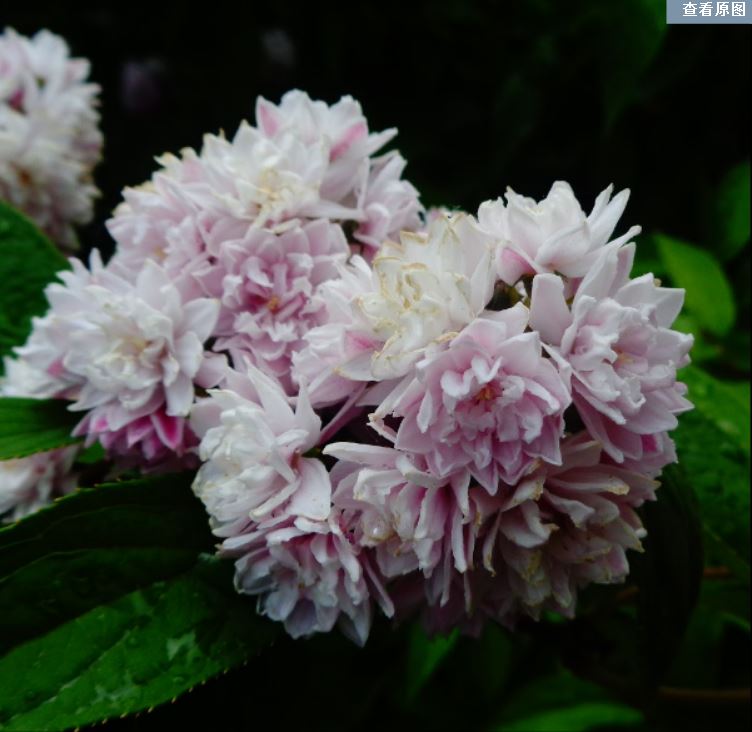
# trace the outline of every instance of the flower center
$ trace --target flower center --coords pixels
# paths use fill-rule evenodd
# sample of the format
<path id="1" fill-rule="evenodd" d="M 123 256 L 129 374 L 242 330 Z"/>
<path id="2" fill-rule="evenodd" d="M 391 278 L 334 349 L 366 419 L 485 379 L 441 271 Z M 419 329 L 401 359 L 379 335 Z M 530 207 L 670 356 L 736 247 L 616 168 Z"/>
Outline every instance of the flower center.
<path id="1" fill-rule="evenodd" d="M 279 309 L 280 305 L 280 300 L 277 295 L 273 295 L 266 303 L 266 307 L 270 312 L 274 313 Z"/>
<path id="2" fill-rule="evenodd" d="M 490 384 L 486 384 L 477 392 L 474 398 L 477 404 L 483 401 L 489 401 L 497 397 L 497 392 L 495 388 Z"/>

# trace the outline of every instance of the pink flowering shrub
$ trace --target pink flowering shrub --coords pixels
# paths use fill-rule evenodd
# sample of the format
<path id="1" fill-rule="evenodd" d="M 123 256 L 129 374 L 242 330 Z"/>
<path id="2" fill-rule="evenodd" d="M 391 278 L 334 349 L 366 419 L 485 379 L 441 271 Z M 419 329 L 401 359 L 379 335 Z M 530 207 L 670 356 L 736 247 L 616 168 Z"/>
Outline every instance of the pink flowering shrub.
<path id="1" fill-rule="evenodd" d="M 243 122 L 232 139 L 207 134 L 201 150 L 163 156 L 150 182 L 127 190 L 108 227 L 118 247 L 107 265 L 95 254 L 88 269 L 78 262 L 47 290 L 50 309 L 6 366 L 5 393 L 68 399 L 81 418 L 74 433 L 102 445 L 114 466 L 156 470 L 198 466 L 193 487 L 208 513 L 220 554 L 235 561 L 237 591 L 257 597 L 258 610 L 298 637 L 339 627 L 357 643 L 365 644 L 376 611 L 395 618 L 419 612 L 430 629 L 478 632 L 489 619 L 511 626 L 523 615 L 537 619 L 545 609 L 573 617 L 579 590 L 590 583 L 621 583 L 629 573 L 629 550 L 640 551 L 645 532 L 635 508 L 655 497 L 661 470 L 676 459 L 671 436 L 679 415 L 691 407 L 676 371 L 688 363 L 693 338 L 671 329 L 683 303 L 683 291 L 663 287 L 650 275 L 630 278 L 638 228 L 613 236 L 629 195 L 604 190 L 587 216 L 567 184 L 558 181 L 540 203 L 515 194 L 481 204 L 477 216 L 435 209 L 425 216 L 415 190 L 402 176 L 406 162 L 395 152 L 380 152 L 397 131 L 371 132 L 359 104 L 347 96 L 331 107 L 293 90 L 277 105 L 258 99 L 255 126 Z M 17 512 L 29 502 L 28 467 L 16 467 L 15 492 L 3 496 L 0 507 Z M 65 459 L 60 455 L 44 466 L 46 486 Z"/>

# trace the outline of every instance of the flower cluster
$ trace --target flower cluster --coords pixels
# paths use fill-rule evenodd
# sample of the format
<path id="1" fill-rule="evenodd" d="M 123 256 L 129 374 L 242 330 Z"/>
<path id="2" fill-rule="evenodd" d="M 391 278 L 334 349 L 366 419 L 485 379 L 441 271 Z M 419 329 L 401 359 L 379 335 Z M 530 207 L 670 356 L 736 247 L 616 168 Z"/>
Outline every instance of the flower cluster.
<path id="1" fill-rule="evenodd" d="M 314 295 L 319 286 L 336 277 L 354 249 L 370 258 L 375 236 L 394 236 L 403 228 L 418 228 L 422 209 L 415 189 L 401 177 L 405 162 L 396 151 L 373 156 L 397 131 L 370 132 L 359 104 L 347 96 L 331 107 L 293 90 L 277 105 L 259 98 L 256 127 L 243 122 L 233 140 L 207 134 L 201 151 L 184 150 L 179 158 L 165 154 L 162 167 L 146 185 L 125 191 L 125 200 L 107 224 L 116 242 L 116 253 L 106 265 L 94 251 L 88 268 L 78 261 L 45 291 L 51 308 L 35 321 L 31 337 L 5 369 L 23 382 L 24 396 L 66 398 L 82 417 L 75 434 L 103 445 L 116 464 L 149 470 L 196 466 L 197 437 L 187 421 L 197 395 L 223 381 L 229 362 L 242 368 L 249 362 L 279 382 L 291 396 L 297 389 L 290 374 L 292 356 L 304 346 L 303 335 L 324 320 L 324 306 Z"/>
<path id="2" fill-rule="evenodd" d="M 294 90 L 277 105 L 258 100 L 255 127 L 243 122 L 233 140 L 207 135 L 201 150 L 161 158 L 162 167 L 146 185 L 129 190 L 108 225 L 118 249 L 106 266 L 94 254 L 89 269 L 78 263 L 47 291 L 51 307 L 6 369 L 29 394 L 65 398 L 83 416 L 75 432 L 102 444 L 114 463 L 151 469 L 197 464 L 194 490 L 206 507 L 222 555 L 235 560 L 237 590 L 258 597 L 258 609 L 298 637 L 339 627 L 359 644 L 366 641 L 376 609 L 391 617 L 420 611 L 429 628 L 479 630 L 488 618 L 511 626 L 522 614 L 536 618 L 547 608 L 571 617 L 584 584 L 621 582 L 628 572 L 627 550 L 639 550 L 645 533 L 635 509 L 654 497 L 662 467 L 676 459 L 669 433 L 690 405 L 676 371 L 688 362 L 692 339 L 670 328 L 683 302 L 683 291 L 663 287 L 650 275 L 630 279 L 637 228 L 613 236 L 629 194 L 604 191 L 586 215 L 567 183 L 558 182 L 539 203 L 511 192 L 471 213 L 423 212 L 414 188 L 401 177 L 406 162 L 395 151 L 373 157 L 395 132 L 372 133 L 357 103 L 348 96 L 330 107 Z"/>
<path id="3" fill-rule="evenodd" d="M 92 180 L 92 171 L 101 155 L 102 136 L 98 127 L 99 117 L 96 107 L 99 87 L 86 81 L 89 74 L 89 63 L 84 59 L 71 59 L 64 39 L 42 30 L 29 40 L 8 28 L 0 37 L 0 197 L 26 213 L 60 246 L 70 248 L 76 247 L 75 226 L 88 223 L 93 214 L 93 202 L 99 193 Z"/>
<path id="4" fill-rule="evenodd" d="M 482 204 L 477 217 L 436 211 L 423 230 L 401 233 L 399 241 L 385 240 L 371 262 L 356 254 L 337 266 L 338 275 L 318 285 L 312 302 L 323 314 L 293 354 L 290 376 L 297 392 L 246 365 L 198 404 L 192 418 L 203 464 L 194 486 L 207 507 L 223 554 L 236 558 L 238 589 L 259 596 L 259 611 L 283 623 L 294 637 L 330 629 L 335 621 L 356 641 L 364 642 L 375 606 L 389 616 L 421 611 L 429 629 L 478 631 L 488 618 L 511 626 L 521 614 L 537 618 L 545 608 L 571 617 L 579 589 L 588 583 L 620 583 L 628 574 L 627 550 L 639 550 L 645 533 L 635 509 L 655 497 L 656 477 L 676 457 L 668 432 L 676 426 L 676 415 L 691 407 L 675 374 L 687 361 L 692 338 L 670 329 L 684 299 L 682 291 L 662 287 L 649 275 L 630 280 L 636 229 L 611 237 L 628 198 L 605 191 L 586 216 L 567 184 L 556 183 L 547 197 L 538 203 L 515 195 Z"/>

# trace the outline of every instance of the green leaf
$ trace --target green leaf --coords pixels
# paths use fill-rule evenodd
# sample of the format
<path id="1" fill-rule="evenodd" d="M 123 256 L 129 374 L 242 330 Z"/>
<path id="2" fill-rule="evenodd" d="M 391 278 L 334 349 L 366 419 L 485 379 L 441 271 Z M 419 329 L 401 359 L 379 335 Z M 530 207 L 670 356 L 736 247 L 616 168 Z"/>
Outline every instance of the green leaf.
<path id="1" fill-rule="evenodd" d="M 10 397 L 1 397 L 0 402 L 0 460 L 17 458 L 81 442 L 81 438 L 71 436 L 72 430 L 81 419 L 81 415 L 67 411 L 67 402 L 60 400 L 45 400 Z"/>
<path id="2" fill-rule="evenodd" d="M 687 631 L 684 643 L 667 679 L 667 685 L 675 686 L 717 688 L 725 683 L 728 687 L 728 680 L 722 678 L 723 666 L 723 639 L 731 625 L 749 634 L 750 601 L 748 585 L 733 577 L 706 578 L 702 584 L 701 595 Z"/>
<path id="3" fill-rule="evenodd" d="M 721 182 L 717 194 L 715 215 L 713 221 L 714 250 L 722 260 L 730 259 L 740 252 L 750 238 L 750 164 L 748 160 L 729 171 Z"/>
<path id="4" fill-rule="evenodd" d="M 204 558 L 190 571 L 170 580 L 157 582 L 92 610 L 63 625 L 44 636 L 18 646 L 0 660 L 0 725 L 7 730 L 63 730 L 148 708 L 171 699 L 208 678 L 248 659 L 272 641 L 277 627 L 256 616 L 253 604 L 237 595 L 232 585 L 232 564 Z"/>
<path id="5" fill-rule="evenodd" d="M 613 700 L 598 686 L 578 678 L 564 668 L 556 673 L 538 678 L 514 692 L 507 699 L 501 719 L 492 727 L 499 732 L 562 732 L 583 732 L 606 726 L 630 727 L 642 723 L 644 717 L 638 710 Z"/>
<path id="6" fill-rule="evenodd" d="M 694 340 L 691 352 L 691 358 L 694 363 L 704 363 L 717 360 L 722 355 L 723 351 L 722 346 L 718 343 L 714 342 L 705 336 L 697 320 L 686 312 L 681 312 L 675 320 L 672 326 L 673 329 L 693 336 Z"/>
<path id="7" fill-rule="evenodd" d="M 411 634 L 408 648 L 407 669 L 407 683 L 405 689 L 405 696 L 408 701 L 413 700 L 424 687 L 439 666 L 449 655 L 455 646 L 459 637 L 459 633 L 456 629 L 448 635 L 439 635 L 429 638 L 419 624 L 414 624 Z"/>
<path id="8" fill-rule="evenodd" d="M 680 378 L 689 388 L 688 398 L 694 403 L 697 410 L 736 445 L 741 451 L 749 455 L 751 435 L 750 428 L 750 407 L 749 382 L 722 382 L 696 366 L 690 366 L 680 371 Z"/>
<path id="9" fill-rule="evenodd" d="M 644 667 L 641 680 L 646 689 L 652 689 L 661 682 L 683 640 L 684 634 L 698 597 L 703 567 L 702 531 L 696 497 L 685 474 L 679 466 L 671 466 L 663 472 L 657 501 L 645 504 L 641 510 L 647 536 L 643 542 L 645 552 L 631 559 L 633 579 L 639 587 L 638 602 L 639 640 Z"/>
<path id="10" fill-rule="evenodd" d="M 736 440 L 698 409 L 681 416 L 679 428 L 673 433 L 680 463 L 699 500 L 704 535 L 708 552 L 717 561 L 726 564 L 738 575 L 748 581 L 749 573 L 750 541 L 749 513 L 750 509 L 749 470 L 749 457 Z"/>
<path id="11" fill-rule="evenodd" d="M 190 491 L 191 474 L 180 474 L 107 485 L 81 490 L 12 526 L 0 530 L 0 611 L 4 632 L 0 637 L 0 651 L 22 640 L 41 634 L 81 613 L 134 589 L 187 570 L 200 552 L 211 549 L 213 542 L 203 507 Z"/>
<path id="12" fill-rule="evenodd" d="M 603 18 L 602 40 L 603 45 L 599 66 L 603 90 L 606 128 L 612 127 L 624 110 L 638 99 L 642 86 L 641 81 L 661 47 L 666 33 L 665 4 L 660 0 L 628 0 L 618 3 L 598 3 L 594 5 Z M 619 32 L 612 32 L 617 27 Z"/>
<path id="13" fill-rule="evenodd" d="M 695 410 L 681 416 L 679 426 L 674 435 L 680 462 L 698 498 L 707 548 L 714 561 L 727 565 L 739 577 L 749 582 L 750 530 L 749 524 L 750 498 L 749 476 L 750 464 L 750 394 L 748 382 L 722 382 L 697 367 L 691 366 L 681 371 L 680 378 L 689 385 L 689 399 L 695 403 Z"/>
<path id="14" fill-rule="evenodd" d="M 733 291 L 721 267 L 711 254 L 687 243 L 664 235 L 655 235 L 656 240 L 661 258 L 675 286 L 686 289 L 685 306 L 699 324 L 709 332 L 720 337 L 727 334 L 733 326 L 736 318 L 736 311 Z"/>
<path id="15" fill-rule="evenodd" d="M 8 354 L 14 346 L 24 343 L 30 330 L 32 316 L 44 314 L 48 306 L 44 291 L 45 286 L 53 280 L 57 272 L 69 267 L 66 260 L 37 228 L 25 217 L 0 200 L 0 280 L 5 284 L 0 290 L 0 357 Z M 0 374 L 4 369 L 0 361 Z"/>
<path id="16" fill-rule="evenodd" d="M 80 490 L 20 522 L 0 530 L 0 615 L 2 622 L 0 669 L 0 729 L 66 729 L 165 702 L 214 674 L 244 660 L 272 637 L 275 630 L 256 616 L 253 603 L 234 592 L 231 564 L 200 557 L 214 543 L 203 507 L 190 490 L 192 474 L 186 473 L 109 484 Z"/>

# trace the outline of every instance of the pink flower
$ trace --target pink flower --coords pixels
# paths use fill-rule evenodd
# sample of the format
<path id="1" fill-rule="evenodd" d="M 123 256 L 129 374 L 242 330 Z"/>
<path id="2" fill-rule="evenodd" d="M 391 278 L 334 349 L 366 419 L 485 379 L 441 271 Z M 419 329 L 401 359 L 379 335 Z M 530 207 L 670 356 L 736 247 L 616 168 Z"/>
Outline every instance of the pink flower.
<path id="1" fill-rule="evenodd" d="M 401 231 L 417 231 L 421 227 L 419 195 L 415 188 L 407 181 L 400 178 L 407 162 L 396 151 L 380 157 L 372 159 L 368 179 L 359 196 L 359 208 L 362 209 L 364 218 L 354 233 L 354 239 L 366 246 L 365 253 L 370 261 L 377 253 L 384 241 L 397 239 Z"/>
<path id="2" fill-rule="evenodd" d="M 91 274 L 77 263 L 73 272 L 61 274 L 64 284 L 53 283 L 46 290 L 51 310 L 42 318 L 36 319 L 30 341 L 16 352 L 36 371 L 51 375 L 61 388 L 53 396 L 72 399 L 71 410 L 88 412 L 74 433 L 86 436 L 89 444 L 100 438 L 117 455 L 139 454 L 148 464 L 169 455 L 183 455 L 192 440 L 183 425 L 193 403 L 196 383 L 211 387 L 217 379 L 216 356 L 206 355 L 203 345 L 214 329 L 220 304 L 207 298 L 185 299 L 165 271 L 149 260 L 134 282 L 122 277 L 116 268 L 103 268 L 95 254 Z"/>
<path id="3" fill-rule="evenodd" d="M 77 244 L 75 226 L 87 223 L 93 215 L 93 203 L 99 193 L 92 181 L 92 171 L 100 157 L 102 142 L 97 109 L 99 87 L 86 82 L 90 64 L 84 59 L 72 59 L 63 39 L 43 29 L 32 38 L 21 37 L 10 28 L 0 35 L 0 197 L 24 212 L 59 245 L 74 249 Z"/>
<path id="4" fill-rule="evenodd" d="M 293 362 L 297 373 L 312 376 L 317 368 L 320 374 L 310 383 L 318 405 L 318 389 L 322 389 L 321 402 L 347 394 L 346 380 L 358 382 L 385 381 L 405 376 L 421 357 L 467 325 L 484 310 L 492 295 L 495 278 L 492 265 L 496 242 L 481 231 L 472 217 L 460 214 L 454 217 L 445 216 L 435 221 L 426 233 L 402 233 L 400 243 L 385 242 L 371 266 L 357 255 L 341 273 L 342 282 L 333 281 L 321 285 L 315 296 L 324 302 L 331 317 L 305 335 L 310 347 Z"/>
<path id="5" fill-rule="evenodd" d="M 215 534 L 222 537 L 236 536 L 254 530 L 259 521 L 282 513 L 320 521 L 326 520 L 330 514 L 331 488 L 329 477 L 322 461 L 304 455 L 318 443 L 321 422 L 308 403 L 305 390 L 301 390 L 295 410 L 279 384 L 249 364 L 244 373 L 229 369 L 223 381 L 223 389 L 211 390 L 209 398 L 198 401 L 191 414 L 191 427 L 200 439 L 199 453 L 203 463 L 194 482 L 194 491 L 207 507 Z"/>
<path id="6" fill-rule="evenodd" d="M 512 485 L 541 461 L 561 464 L 559 443 L 563 432 L 563 414 L 571 399 L 567 387 L 550 361 L 542 357 L 540 341 L 536 332 L 525 332 L 529 312 L 522 304 L 512 308 L 480 317 L 467 326 L 442 350 L 426 356 L 416 367 L 384 400 L 374 414 L 378 430 L 393 441 L 398 449 L 423 456 L 433 475 L 447 476 L 464 468 L 492 495 L 496 494 L 500 480 Z M 386 429 L 382 419 L 391 415 L 402 419 L 396 432 Z"/>
<path id="7" fill-rule="evenodd" d="M 391 607 L 376 571 L 343 522 L 340 510 L 331 510 L 331 479 L 322 461 L 306 455 L 320 440 L 320 421 L 311 408 L 304 387 L 300 392 L 294 412 L 281 386 L 249 364 L 246 374 L 228 370 L 223 390 L 214 390 L 193 409 L 192 426 L 201 439 L 199 451 L 203 462 L 194 482 L 194 491 L 207 507 L 214 533 L 222 539 L 221 554 L 236 558 L 236 584 L 240 592 L 258 595 L 260 612 L 283 623 L 293 637 L 307 636 L 316 632 L 328 632 L 337 622 L 354 641 L 363 644 L 368 636 L 372 615 L 372 590 L 387 611 Z"/>
<path id="8" fill-rule="evenodd" d="M 0 461 L 0 516 L 7 520 L 18 520 L 42 508 L 56 498 L 74 490 L 77 485 L 77 476 L 73 471 L 74 462 L 80 450 L 78 444 L 14 459 Z M 0 379 L 0 397 L 18 397 L 49 398 L 54 396 L 60 387 L 59 382 L 45 373 L 35 368 L 24 359 L 13 359 L 5 357 L 5 374 Z"/>
<path id="9" fill-rule="evenodd" d="M 446 478 L 438 478 L 399 451 L 392 448 L 346 443 L 332 443 L 323 452 L 344 461 L 333 470 L 332 477 L 337 486 L 334 496 L 334 505 L 343 511 L 346 522 L 359 544 L 372 550 L 380 572 L 389 580 L 419 571 L 426 579 L 430 598 L 448 597 L 453 572 L 465 573 L 472 564 L 479 529 L 492 510 L 493 502 L 485 491 L 470 488 L 470 473 L 465 470 Z"/>
<path id="10" fill-rule="evenodd" d="M 379 133 L 370 133 L 367 121 L 358 102 L 349 96 L 343 97 L 331 107 L 320 101 L 311 100 L 303 91 L 293 90 L 284 95 L 278 106 L 260 97 L 256 106 L 256 118 L 259 131 L 270 140 L 277 142 L 289 138 L 300 140 L 301 144 L 310 149 L 320 149 L 329 163 L 320 184 L 320 194 L 322 199 L 335 202 L 345 202 L 368 175 L 368 158 L 397 134 L 397 129 L 389 129 Z"/>
<path id="11" fill-rule="evenodd" d="M 599 195 L 590 214 L 586 217 L 569 184 L 558 180 L 552 187 L 547 197 L 539 202 L 519 195 L 508 189 L 506 206 L 501 198 L 483 203 L 480 207 L 478 214 L 480 226 L 503 241 L 498 250 L 497 266 L 500 279 L 512 286 L 524 275 L 548 272 L 556 272 L 575 278 L 584 276 L 604 249 L 610 251 L 617 249 L 640 231 L 639 227 L 633 227 L 625 234 L 608 242 L 628 201 L 629 191 L 625 190 L 609 201 L 613 189 L 611 185 Z"/>
<path id="12" fill-rule="evenodd" d="M 0 461 L 0 515 L 7 520 L 16 521 L 38 510 L 48 504 L 54 499 L 74 490 L 77 485 L 77 477 L 71 468 L 80 449 L 77 445 L 73 445 L 16 459 Z"/>
<path id="13" fill-rule="evenodd" d="M 676 371 L 690 361 L 688 356 L 693 337 L 669 329 L 683 303 L 683 290 L 657 287 L 652 274 L 628 280 L 634 254 L 634 244 L 619 249 L 605 252 L 581 283 L 570 307 L 565 300 L 563 281 L 556 274 L 537 275 L 532 283 L 531 326 L 539 331 L 550 352 L 563 369 L 571 372 L 573 401 L 587 428 L 615 461 L 640 460 L 647 449 L 643 437 L 674 429 L 677 424 L 676 415 L 692 408 L 684 396 L 687 387 L 676 381 Z"/>
<path id="14" fill-rule="evenodd" d="M 225 540 L 221 552 L 226 556 L 238 556 L 236 563 L 236 586 L 240 592 L 259 596 L 259 611 L 273 620 L 283 622 L 286 630 L 293 638 L 306 637 L 318 632 L 330 632 L 336 623 L 348 637 L 359 645 L 364 645 L 370 632 L 373 612 L 371 595 L 373 591 L 389 615 L 393 610 L 381 587 L 379 578 L 362 550 L 350 540 L 333 517 L 326 521 L 313 521 L 303 518 L 292 519 L 284 516 L 263 523 L 247 534 Z"/>
<path id="15" fill-rule="evenodd" d="M 290 375 L 291 357 L 304 346 L 303 335 L 321 322 L 322 303 L 312 301 L 314 290 L 319 284 L 337 276 L 337 264 L 344 264 L 349 252 L 341 227 L 324 220 L 317 220 L 278 234 L 256 229 L 249 231 L 243 239 L 226 241 L 215 249 L 210 249 L 216 260 L 215 267 L 221 269 L 221 311 L 216 333 L 218 339 L 214 349 L 229 351 L 235 363 L 242 363 L 245 356 L 264 371 L 275 376 L 292 393 Z"/>
<path id="16" fill-rule="evenodd" d="M 320 316 L 321 323 L 304 334 L 304 346 L 292 355 L 292 377 L 298 383 L 305 381 L 308 386 L 311 403 L 317 408 L 334 404 L 347 399 L 357 385 L 342 373 L 339 367 L 344 364 L 356 362 L 368 362 L 380 345 L 380 341 L 373 333 L 367 321 L 359 317 L 353 306 L 355 299 L 374 287 L 372 269 L 362 257 L 354 255 L 347 264 L 339 267 L 339 276 L 319 285 L 312 300 L 311 306 Z"/>
<path id="17" fill-rule="evenodd" d="M 495 514 L 481 530 L 474 562 L 466 574 L 455 573 L 445 602 L 432 604 L 426 612 L 427 625 L 434 631 L 446 631 L 458 624 L 476 633 L 488 617 L 511 627 L 522 613 L 537 619 L 543 609 L 555 610 L 568 617 L 575 615 L 577 591 L 590 583 L 609 584 L 623 582 L 629 571 L 626 551 L 640 550 L 645 531 L 634 509 L 645 501 L 654 499 L 657 483 L 641 473 L 614 466 L 586 432 L 563 441 L 563 466 L 545 465 L 514 488 L 510 488 Z"/>

